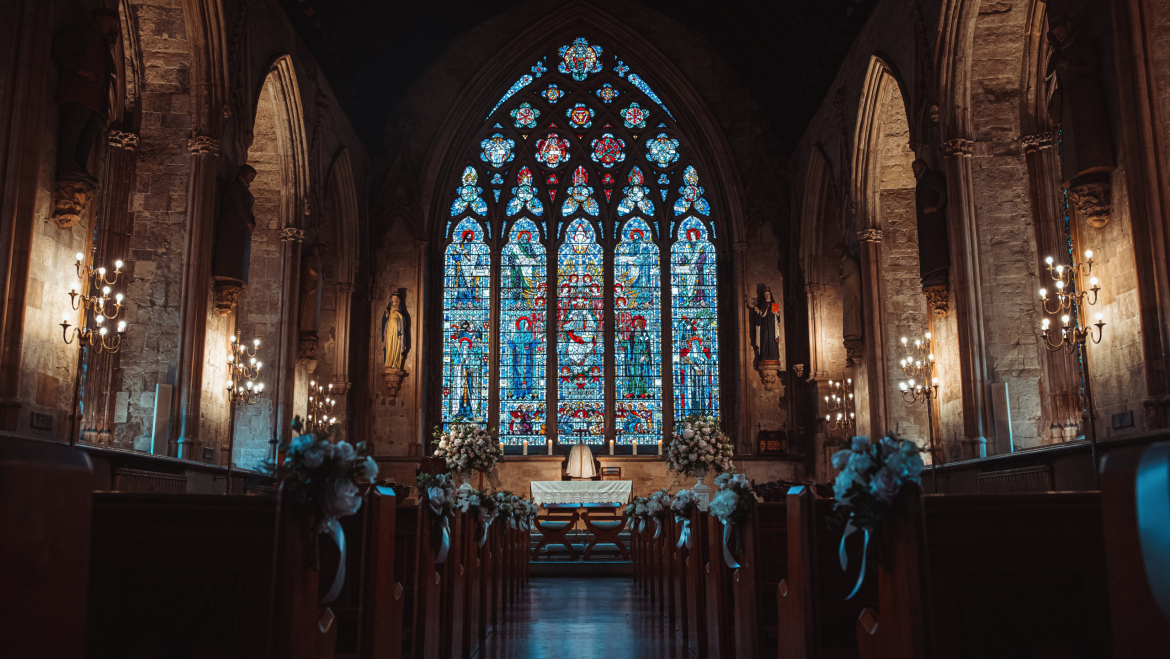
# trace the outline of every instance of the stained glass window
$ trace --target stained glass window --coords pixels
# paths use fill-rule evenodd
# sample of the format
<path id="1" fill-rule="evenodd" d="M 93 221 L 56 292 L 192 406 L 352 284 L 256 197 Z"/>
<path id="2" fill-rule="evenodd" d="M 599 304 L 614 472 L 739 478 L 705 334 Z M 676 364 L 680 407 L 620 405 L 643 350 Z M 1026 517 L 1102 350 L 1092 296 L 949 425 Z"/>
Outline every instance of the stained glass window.
<path id="1" fill-rule="evenodd" d="M 560 137 L 555 133 L 550 132 L 546 138 L 541 139 L 536 142 L 536 160 L 554 169 L 570 159 L 569 147 L 569 141 Z"/>
<path id="2" fill-rule="evenodd" d="M 678 228 L 671 255 L 672 329 L 674 416 L 678 418 L 700 413 L 719 415 L 719 362 L 718 339 L 716 257 L 714 245 L 709 241 L 707 227 L 701 220 L 692 216 L 684 219 Z"/>
<path id="3" fill-rule="evenodd" d="M 558 255 L 557 312 L 558 435 L 564 443 L 572 443 L 582 439 L 589 443 L 600 443 L 604 440 L 605 388 L 604 362 L 605 340 L 603 334 L 604 308 L 603 288 L 605 279 L 603 250 L 597 242 L 594 228 L 588 220 L 576 219 L 568 226 Z"/>
<path id="4" fill-rule="evenodd" d="M 489 138 L 482 141 L 481 144 L 482 152 L 480 157 L 485 163 L 489 163 L 493 168 L 500 168 L 505 164 L 512 161 L 514 157 L 512 150 L 515 145 L 515 141 L 505 138 L 502 134 L 496 133 Z"/>
<path id="5" fill-rule="evenodd" d="M 555 105 L 559 99 L 563 97 L 566 94 L 561 90 L 560 90 L 556 84 L 550 84 L 541 94 L 550 104 Z"/>
<path id="6" fill-rule="evenodd" d="M 541 230 L 531 219 L 523 218 L 513 223 L 501 255 L 500 288 L 500 334 L 499 389 L 500 407 L 499 438 L 506 444 L 519 444 L 526 440 L 532 445 L 543 445 L 546 428 L 547 299 L 546 252 L 541 242 Z"/>
<path id="7" fill-rule="evenodd" d="M 585 103 L 577 103 L 566 111 L 566 117 L 568 118 L 570 126 L 576 129 L 583 129 L 592 126 L 592 119 L 595 115 L 595 111 L 587 106 Z"/>
<path id="8" fill-rule="evenodd" d="M 444 424 L 463 423 L 487 424 L 489 381 L 487 377 L 489 361 L 490 284 L 490 254 L 480 222 L 466 217 L 455 227 L 451 241 L 445 252 L 444 266 L 443 335 L 443 393 L 442 420 Z"/>
<path id="9" fill-rule="evenodd" d="M 630 186 L 623 188 L 624 199 L 618 204 L 617 211 L 619 216 L 623 216 L 637 209 L 649 215 L 653 215 L 655 210 L 654 202 L 649 198 L 647 189 L 642 185 L 644 180 L 641 170 L 635 166 L 631 170 L 628 176 Z"/>
<path id="10" fill-rule="evenodd" d="M 579 207 L 585 212 L 593 216 L 597 216 L 599 212 L 599 205 L 592 197 L 593 188 L 588 185 L 588 174 L 583 166 L 578 166 L 573 175 L 572 179 L 573 185 L 569 187 L 567 191 L 569 196 L 565 199 L 562 209 L 562 215 L 567 217 L 574 213 Z"/>
<path id="11" fill-rule="evenodd" d="M 536 196 L 537 192 L 533 182 L 533 174 L 527 166 L 522 166 L 517 175 L 517 187 L 512 188 L 513 199 L 509 203 L 507 207 L 507 215 L 510 217 L 515 215 L 525 208 L 536 216 L 543 215 L 543 204 Z"/>
<path id="12" fill-rule="evenodd" d="M 595 92 L 598 98 L 608 105 L 619 96 L 621 92 L 615 88 L 609 83 L 604 83 L 602 87 Z"/>
<path id="13" fill-rule="evenodd" d="M 510 116 L 513 118 L 515 127 L 520 128 L 535 128 L 538 119 L 541 114 L 539 110 L 534 108 L 529 103 L 524 102 L 510 112 Z"/>
<path id="14" fill-rule="evenodd" d="M 678 161 L 679 157 L 678 149 L 679 145 L 679 140 L 671 138 L 664 133 L 660 133 L 659 135 L 648 141 L 648 146 L 647 159 L 660 167 L 665 167 Z"/>
<path id="15" fill-rule="evenodd" d="M 462 185 L 456 189 L 457 196 L 453 202 L 450 210 L 452 216 L 458 215 L 469 207 L 474 212 L 482 216 L 487 214 L 487 205 L 481 196 L 484 189 L 477 186 L 478 174 L 473 167 L 467 165 L 462 176 Z"/>
<path id="16" fill-rule="evenodd" d="M 558 66 L 558 71 L 563 74 L 567 74 L 577 81 L 584 81 L 589 74 L 600 72 L 603 67 L 601 60 L 603 50 L 600 46 L 592 45 L 583 37 L 578 37 L 569 45 L 562 46 L 558 53 L 562 59 Z"/>
<path id="17" fill-rule="evenodd" d="M 698 185 L 698 174 L 693 166 L 688 166 L 684 172 L 684 179 L 685 185 L 679 189 L 680 196 L 674 206 L 674 215 L 682 215 L 693 206 L 696 211 L 704 215 L 710 215 L 710 208 L 706 199 L 702 197 L 704 193 L 704 188 Z"/>
<path id="18" fill-rule="evenodd" d="M 614 340 L 615 370 L 615 421 L 616 439 L 619 444 L 654 444 L 662 438 L 661 298 L 659 249 L 650 226 L 641 217 L 626 221 L 621 232 L 621 240 L 615 249 L 614 296 L 616 335 Z"/>
<path id="19" fill-rule="evenodd" d="M 612 133 L 607 132 L 602 134 L 601 138 L 593 140 L 591 145 L 593 149 L 591 159 L 595 162 L 606 168 L 611 168 L 616 164 L 624 161 L 626 156 L 624 152 L 625 143 L 624 140 L 615 137 Z"/>
<path id="20" fill-rule="evenodd" d="M 645 128 L 647 119 L 649 115 L 649 111 L 640 107 L 635 101 L 628 107 L 619 113 L 624 120 L 624 124 L 626 128 L 634 129 L 635 128 L 640 129 Z"/>

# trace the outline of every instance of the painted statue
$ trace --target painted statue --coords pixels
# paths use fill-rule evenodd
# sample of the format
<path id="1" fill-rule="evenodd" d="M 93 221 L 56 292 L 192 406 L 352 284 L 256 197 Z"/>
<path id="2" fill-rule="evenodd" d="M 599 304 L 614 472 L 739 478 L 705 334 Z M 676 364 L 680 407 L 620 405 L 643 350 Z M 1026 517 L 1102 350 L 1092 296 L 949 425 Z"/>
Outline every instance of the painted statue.
<path id="1" fill-rule="evenodd" d="M 774 300 L 770 289 L 761 284 L 758 287 L 758 297 L 755 305 L 748 304 L 748 309 L 754 312 L 754 323 L 755 327 L 753 341 L 758 356 L 761 361 L 776 361 L 780 360 L 779 349 L 781 326 L 779 318 L 780 307 Z"/>
<path id="2" fill-rule="evenodd" d="M 383 355 L 383 366 L 388 369 L 402 369 L 411 346 L 411 337 L 409 320 L 402 306 L 402 295 L 399 291 L 391 294 L 390 298 L 384 312 L 382 320 Z"/>
<path id="3" fill-rule="evenodd" d="M 1070 17 L 1057 14 L 1049 18 L 1050 29 L 1048 38 L 1053 50 L 1048 67 L 1048 76 L 1056 76 L 1057 88 L 1049 103 L 1049 114 L 1053 124 L 1059 124 L 1061 131 L 1061 156 L 1062 182 L 1066 188 L 1083 182 L 1077 178 L 1107 173 L 1113 170 L 1116 164 L 1111 138 L 1110 125 L 1101 78 L 1100 56 L 1096 42 L 1074 26 Z"/>
<path id="4" fill-rule="evenodd" d="M 52 45 L 52 55 L 60 71 L 57 100 L 60 105 L 57 162 L 58 178 L 95 180 L 87 169 L 90 152 L 97 136 L 109 115 L 110 88 L 117 70 L 109 49 L 119 38 L 119 13 L 109 8 L 98 8 L 91 11 L 92 22 L 68 28 L 55 35 Z"/>

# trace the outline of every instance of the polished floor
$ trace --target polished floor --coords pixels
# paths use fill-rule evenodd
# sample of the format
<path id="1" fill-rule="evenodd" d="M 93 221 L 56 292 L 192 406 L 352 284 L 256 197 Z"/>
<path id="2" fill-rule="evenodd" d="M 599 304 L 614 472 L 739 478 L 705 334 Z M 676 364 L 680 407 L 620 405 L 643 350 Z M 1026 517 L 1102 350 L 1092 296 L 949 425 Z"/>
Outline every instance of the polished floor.
<path id="1" fill-rule="evenodd" d="M 688 652 L 681 636 L 672 629 L 657 609 L 637 591 L 632 578 L 595 577 L 591 578 L 532 578 L 516 604 L 509 608 L 504 621 L 489 636 L 477 657 L 481 659 L 688 659 L 695 656 Z"/>

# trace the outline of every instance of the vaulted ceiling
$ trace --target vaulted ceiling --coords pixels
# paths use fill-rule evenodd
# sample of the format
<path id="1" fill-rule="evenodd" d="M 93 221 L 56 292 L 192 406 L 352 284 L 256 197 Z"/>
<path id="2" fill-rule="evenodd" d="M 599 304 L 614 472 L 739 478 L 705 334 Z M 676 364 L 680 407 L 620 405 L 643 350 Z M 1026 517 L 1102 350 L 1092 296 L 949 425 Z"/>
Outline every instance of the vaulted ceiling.
<path id="1" fill-rule="evenodd" d="M 410 2 L 391 0 L 280 0 L 283 6 L 323 69 L 339 99 L 371 153 L 378 156 L 384 149 L 382 137 L 394 105 L 451 41 L 465 31 L 522 3 L 518 0 L 433 0 Z M 658 12 L 705 36 L 739 73 L 743 83 L 770 112 L 780 145 L 785 151 L 794 145 L 827 92 L 841 60 L 877 0 L 641 0 L 646 11 Z"/>

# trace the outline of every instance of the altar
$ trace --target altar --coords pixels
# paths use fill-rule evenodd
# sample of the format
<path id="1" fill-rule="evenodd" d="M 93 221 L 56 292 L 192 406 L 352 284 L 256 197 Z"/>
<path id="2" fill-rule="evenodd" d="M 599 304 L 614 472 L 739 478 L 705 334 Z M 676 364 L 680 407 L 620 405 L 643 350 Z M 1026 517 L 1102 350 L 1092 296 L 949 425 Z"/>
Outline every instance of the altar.
<path id="1" fill-rule="evenodd" d="M 632 489 L 632 481 L 625 480 L 599 481 L 530 481 L 532 500 L 536 505 L 553 504 L 583 504 L 587 503 L 604 504 L 626 504 L 629 500 Z"/>

